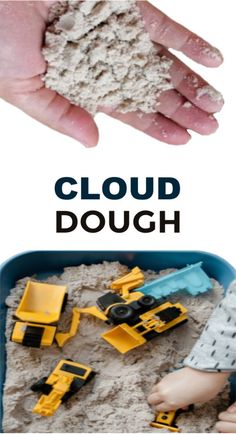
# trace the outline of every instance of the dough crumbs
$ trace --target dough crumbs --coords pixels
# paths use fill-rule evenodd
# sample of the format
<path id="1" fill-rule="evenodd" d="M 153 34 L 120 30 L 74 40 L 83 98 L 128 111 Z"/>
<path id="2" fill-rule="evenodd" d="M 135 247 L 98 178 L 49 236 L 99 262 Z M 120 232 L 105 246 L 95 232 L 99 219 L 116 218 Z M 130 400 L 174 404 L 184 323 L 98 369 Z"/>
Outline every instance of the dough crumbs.
<path id="1" fill-rule="evenodd" d="M 157 50 L 145 28 L 136 0 L 87 0 L 81 1 L 69 0 L 56 3 L 51 9 L 45 39 L 44 56 L 48 64 L 48 68 L 45 77 L 45 85 L 61 94 L 73 103 L 86 109 L 93 115 L 102 108 L 111 107 L 122 113 L 140 110 L 146 113 L 153 113 L 157 111 L 156 101 L 159 93 L 173 88 L 169 71 L 172 61 L 163 56 L 158 55 Z"/>
<path id="2" fill-rule="evenodd" d="M 197 90 L 197 98 L 198 100 L 204 96 L 208 96 L 211 100 L 215 102 L 219 102 L 223 100 L 223 97 L 221 93 L 215 89 L 210 85 L 207 85 L 203 87 L 198 89 Z"/>
<path id="3" fill-rule="evenodd" d="M 3 399 L 4 411 L 3 426 L 4 432 L 41 433 L 136 433 L 146 432 L 157 434 L 168 430 L 158 431 L 148 425 L 154 418 L 153 409 L 148 405 L 147 397 L 153 385 L 169 372 L 182 367 L 182 363 L 198 338 L 212 311 L 222 296 L 223 288 L 213 280 L 213 290 L 194 298 L 186 293 L 172 295 L 168 300 L 182 303 L 189 311 L 189 321 L 185 325 L 162 334 L 150 342 L 123 355 L 116 350 L 99 336 L 111 327 L 92 316 L 83 315 L 78 333 L 61 349 L 55 344 L 51 347 L 45 347 L 40 349 L 25 347 L 10 341 L 10 336 L 15 320 L 13 315 L 18 305 L 29 277 L 17 281 L 6 301 L 8 308 L 6 330 L 7 368 Z M 98 297 L 106 293 L 112 281 L 124 275 L 130 270 L 118 262 L 104 262 L 99 264 L 83 265 L 65 268 L 63 274 L 51 276 L 44 281 L 51 284 L 66 285 L 68 289 L 68 303 L 59 323 L 59 330 L 68 331 L 71 321 L 71 311 L 74 306 L 85 307 L 95 305 Z M 31 391 L 30 386 L 39 379 L 49 375 L 61 358 L 70 359 L 92 367 L 97 373 L 96 378 L 79 391 L 68 403 L 61 405 L 53 417 L 44 417 L 31 413 L 40 395 Z M 208 403 L 196 407 L 194 411 L 182 414 L 177 421 L 183 433 L 201 433 L 216 432 L 214 428 L 218 413 L 227 407 L 229 397 L 227 387 L 218 397 Z M 145 271 L 145 282 L 161 277 L 175 270 L 167 269 L 158 274 L 153 271 Z"/>
<path id="4" fill-rule="evenodd" d="M 202 51 L 202 55 L 203 54 L 212 59 L 216 60 L 223 61 L 223 57 L 219 49 L 215 47 L 204 47 Z"/>
<path id="5" fill-rule="evenodd" d="M 183 106 L 181 107 L 188 109 L 192 108 L 193 106 L 193 104 L 191 102 L 187 101 L 183 104 Z"/>

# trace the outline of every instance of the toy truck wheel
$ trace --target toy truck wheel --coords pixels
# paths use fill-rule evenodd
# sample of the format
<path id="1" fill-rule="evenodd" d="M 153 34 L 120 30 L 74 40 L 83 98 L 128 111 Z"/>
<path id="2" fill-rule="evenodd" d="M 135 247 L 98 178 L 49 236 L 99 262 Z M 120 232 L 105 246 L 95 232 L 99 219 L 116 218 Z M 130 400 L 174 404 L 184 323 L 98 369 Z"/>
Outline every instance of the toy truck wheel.
<path id="1" fill-rule="evenodd" d="M 71 384 L 70 389 L 68 392 L 66 392 L 62 399 L 62 403 L 64 403 L 66 402 L 73 396 L 82 388 L 85 383 L 85 381 L 78 378 L 75 378 Z"/>
<path id="2" fill-rule="evenodd" d="M 46 395 L 47 395 L 51 392 L 52 388 L 52 386 L 48 384 L 46 384 L 47 378 L 48 377 L 43 377 L 43 378 L 39 380 L 39 381 L 35 383 L 31 386 L 31 390 L 34 392 L 40 392 Z"/>
<path id="3" fill-rule="evenodd" d="M 96 373 L 95 371 L 92 371 L 89 375 L 85 381 L 85 384 L 89 383 L 94 377 L 95 377 Z"/>
<path id="4" fill-rule="evenodd" d="M 131 306 L 124 304 L 119 304 L 121 305 L 114 306 L 110 309 L 109 313 L 109 317 L 117 323 L 117 322 L 121 322 L 129 320 L 133 317 L 134 313 L 134 312 Z"/>
<path id="5" fill-rule="evenodd" d="M 138 300 L 138 304 L 143 307 L 148 307 L 150 308 L 156 306 L 157 302 L 157 299 L 156 301 L 155 297 L 149 295 L 145 295 Z"/>

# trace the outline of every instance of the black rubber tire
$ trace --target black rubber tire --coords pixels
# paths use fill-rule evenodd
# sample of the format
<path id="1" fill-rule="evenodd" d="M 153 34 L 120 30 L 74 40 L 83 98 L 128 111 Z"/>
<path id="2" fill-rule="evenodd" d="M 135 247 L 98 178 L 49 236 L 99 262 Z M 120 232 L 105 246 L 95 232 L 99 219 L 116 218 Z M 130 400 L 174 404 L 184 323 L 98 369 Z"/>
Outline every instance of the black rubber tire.
<path id="1" fill-rule="evenodd" d="M 96 373 L 95 371 L 92 371 L 89 375 L 85 381 L 85 384 L 89 383 L 94 377 L 95 377 Z"/>
<path id="2" fill-rule="evenodd" d="M 31 386 L 31 390 L 35 392 L 40 392 L 42 391 L 42 387 L 45 385 L 47 378 L 48 377 L 43 377 Z"/>
<path id="3" fill-rule="evenodd" d="M 150 308 L 156 305 L 157 303 L 157 299 L 156 301 L 155 297 L 149 295 L 145 295 L 138 300 L 138 304 L 143 307 L 148 307 Z"/>
<path id="4" fill-rule="evenodd" d="M 112 307 L 109 311 L 109 317 L 113 320 L 117 322 L 118 321 L 122 321 L 124 322 L 131 319 L 133 317 L 134 313 L 134 311 L 131 306 L 130 306 L 126 304 L 120 304 Z"/>
<path id="5" fill-rule="evenodd" d="M 68 402 L 70 398 L 72 398 L 75 394 L 75 392 L 72 392 L 68 391 L 68 393 L 67 391 L 63 397 L 62 396 L 61 402 L 64 403 Z"/>
<path id="6" fill-rule="evenodd" d="M 82 388 L 85 383 L 80 381 L 82 380 L 75 378 L 71 384 L 70 389 L 69 391 L 65 393 L 65 394 L 62 398 L 62 403 L 64 403 L 66 402 L 72 397 Z"/>
<path id="7" fill-rule="evenodd" d="M 43 377 L 43 378 L 39 380 L 39 381 L 35 383 L 31 386 L 31 390 L 34 392 L 40 392 L 46 395 L 47 395 L 51 392 L 52 388 L 52 386 L 48 384 L 46 384 L 47 378 L 48 377 Z"/>

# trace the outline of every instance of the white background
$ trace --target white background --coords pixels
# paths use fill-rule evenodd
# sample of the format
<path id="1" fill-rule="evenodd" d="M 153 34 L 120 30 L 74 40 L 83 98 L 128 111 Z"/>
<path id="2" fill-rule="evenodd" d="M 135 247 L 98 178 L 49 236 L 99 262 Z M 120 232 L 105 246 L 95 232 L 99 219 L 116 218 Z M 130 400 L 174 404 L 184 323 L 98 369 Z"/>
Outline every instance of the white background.
<path id="1" fill-rule="evenodd" d="M 235 242 L 235 179 L 235 102 L 236 98 L 235 83 L 235 44 L 236 36 L 234 14 L 234 2 L 212 1 L 198 0 L 194 2 L 187 0 L 157 0 L 152 2 L 169 15 L 195 31 L 221 49 L 225 58 L 224 66 L 217 70 L 194 66 L 207 79 L 224 94 L 226 102 L 225 108 L 218 116 L 220 127 L 216 134 L 204 138 L 193 133 L 193 139 L 187 146 L 179 147 L 170 146 L 161 143 L 102 115 L 98 115 L 97 119 L 100 129 L 100 143 L 96 149 L 86 149 L 76 142 L 44 127 L 4 102 L 0 100 L 0 112 L 1 168 L 0 172 L 1 192 L 0 236 L 1 244 L 0 262 L 17 253 L 28 250 L 49 249 L 122 249 L 185 249 L 210 251 L 219 255 L 236 265 Z M 161 209 L 181 209 L 181 234 L 173 234 L 172 229 L 166 234 L 159 234 L 158 230 L 150 234 L 140 234 L 134 229 L 123 234 L 114 234 L 108 229 L 98 234 L 89 234 L 79 229 L 69 234 L 56 234 L 55 225 L 56 209 L 71 209 L 80 216 L 84 211 L 97 208 L 105 213 L 110 209 L 137 211 L 145 208 L 157 212 Z M 158 201 L 156 197 L 142 203 L 134 200 L 129 197 L 117 203 L 102 198 L 99 202 L 92 203 L 76 199 L 72 202 L 61 202 L 54 194 L 54 182 L 61 176 L 71 176 L 79 180 L 81 176 L 88 176 L 91 180 L 93 190 L 100 193 L 102 181 L 107 177 L 116 176 L 129 180 L 130 176 L 138 176 L 141 180 L 147 177 L 173 176 L 180 181 L 182 189 L 180 197 L 172 202 Z M 187 61 L 193 68 L 193 62 Z"/>

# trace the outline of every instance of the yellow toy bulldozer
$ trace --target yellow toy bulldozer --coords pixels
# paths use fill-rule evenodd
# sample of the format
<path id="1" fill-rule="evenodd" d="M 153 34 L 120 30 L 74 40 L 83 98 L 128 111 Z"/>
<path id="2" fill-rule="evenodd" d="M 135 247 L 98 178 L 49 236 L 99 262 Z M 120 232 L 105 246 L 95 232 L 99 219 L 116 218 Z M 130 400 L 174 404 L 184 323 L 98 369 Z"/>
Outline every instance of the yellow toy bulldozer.
<path id="1" fill-rule="evenodd" d="M 30 281 L 28 281 L 23 296 L 15 313 L 15 317 L 20 321 L 15 322 L 11 338 L 12 342 L 20 343 L 25 346 L 33 347 L 48 346 L 52 345 L 57 329 L 57 324 L 64 309 L 67 301 L 67 291 L 66 286 L 52 285 Z"/>
<path id="2" fill-rule="evenodd" d="M 63 359 L 58 364 L 52 373 L 47 377 L 43 378 L 31 386 L 31 390 L 35 392 L 39 392 L 43 393 L 33 410 L 34 413 L 38 413 L 42 416 L 52 416 L 61 404 L 66 402 L 94 377 L 95 373 L 90 367 L 68 360 Z"/>

